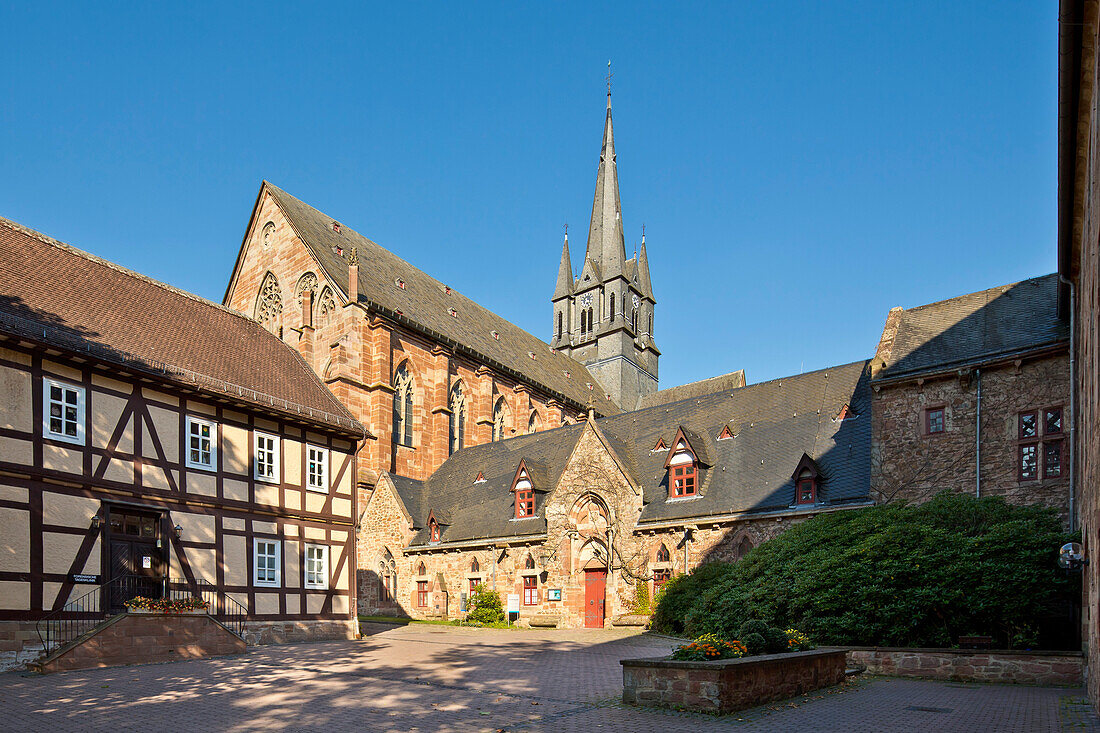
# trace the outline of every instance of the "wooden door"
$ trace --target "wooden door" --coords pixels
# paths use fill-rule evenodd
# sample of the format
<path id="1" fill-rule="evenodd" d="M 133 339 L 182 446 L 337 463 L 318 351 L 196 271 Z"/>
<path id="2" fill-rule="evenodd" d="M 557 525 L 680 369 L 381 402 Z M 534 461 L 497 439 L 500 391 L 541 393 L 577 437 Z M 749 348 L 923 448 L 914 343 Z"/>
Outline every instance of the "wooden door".
<path id="1" fill-rule="evenodd" d="M 163 550 L 157 547 L 159 536 L 159 517 L 112 511 L 108 528 L 109 574 L 105 580 L 111 583 L 107 609 L 114 614 L 124 611 L 124 602 L 136 596 L 161 597 L 163 585 Z"/>
<path id="2" fill-rule="evenodd" d="M 585 570 L 585 628 L 603 628 L 605 615 L 606 569 Z"/>

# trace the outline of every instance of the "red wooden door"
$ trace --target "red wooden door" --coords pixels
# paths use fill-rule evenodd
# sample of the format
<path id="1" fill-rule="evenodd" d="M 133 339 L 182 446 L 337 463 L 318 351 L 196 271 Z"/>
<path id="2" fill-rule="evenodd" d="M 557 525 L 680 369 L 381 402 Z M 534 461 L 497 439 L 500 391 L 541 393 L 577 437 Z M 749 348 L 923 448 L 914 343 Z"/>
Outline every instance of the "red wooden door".
<path id="1" fill-rule="evenodd" d="M 585 628 L 604 628 L 606 570 L 585 570 Z"/>

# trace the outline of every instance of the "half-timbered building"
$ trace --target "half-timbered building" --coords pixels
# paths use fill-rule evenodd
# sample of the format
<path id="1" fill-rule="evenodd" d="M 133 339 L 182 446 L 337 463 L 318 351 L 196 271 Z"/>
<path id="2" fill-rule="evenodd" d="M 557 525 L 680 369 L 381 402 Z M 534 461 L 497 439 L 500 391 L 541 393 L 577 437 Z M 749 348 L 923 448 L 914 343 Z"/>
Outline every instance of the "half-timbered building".
<path id="1" fill-rule="evenodd" d="M 213 613 L 234 618 L 243 637 L 255 643 L 301 638 L 349 638 L 355 634 L 355 450 L 365 431 L 295 351 L 252 320 L 226 308 L 129 271 L 9 221 L 0 219 L 0 632 L 0 665 L 13 666 L 32 660 L 41 650 L 40 632 L 79 610 L 105 619 L 133 595 L 156 596 L 178 590 L 211 599 Z"/>

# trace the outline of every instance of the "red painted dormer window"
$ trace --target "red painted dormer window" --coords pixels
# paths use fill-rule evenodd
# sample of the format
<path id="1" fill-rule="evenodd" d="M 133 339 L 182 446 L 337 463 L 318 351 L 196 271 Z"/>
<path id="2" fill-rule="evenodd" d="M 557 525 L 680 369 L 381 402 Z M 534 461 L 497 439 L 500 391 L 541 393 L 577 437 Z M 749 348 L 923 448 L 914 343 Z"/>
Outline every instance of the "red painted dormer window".
<path id="1" fill-rule="evenodd" d="M 673 455 L 669 467 L 669 489 L 671 498 L 679 498 L 697 495 L 698 472 L 694 455 L 689 450 L 681 450 Z"/>
<path id="2" fill-rule="evenodd" d="M 515 519 L 522 519 L 533 517 L 535 513 L 535 499 L 533 485 L 524 460 L 520 464 L 513 482 L 513 489 L 515 496 Z"/>
<path id="3" fill-rule="evenodd" d="M 808 469 L 801 472 L 797 481 L 797 503 L 801 505 L 804 504 L 812 504 L 816 503 L 816 480 Z"/>
<path id="4" fill-rule="evenodd" d="M 441 534 L 440 530 L 440 526 L 436 522 L 432 522 L 430 526 L 430 542 L 439 542 Z"/>

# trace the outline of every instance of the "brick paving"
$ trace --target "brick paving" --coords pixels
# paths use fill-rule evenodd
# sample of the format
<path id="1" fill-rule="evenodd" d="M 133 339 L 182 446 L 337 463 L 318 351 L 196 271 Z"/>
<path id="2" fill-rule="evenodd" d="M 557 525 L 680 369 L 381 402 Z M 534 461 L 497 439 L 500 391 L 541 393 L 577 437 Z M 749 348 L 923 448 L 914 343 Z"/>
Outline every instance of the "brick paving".
<path id="1" fill-rule="evenodd" d="M 789 701 L 721 717 L 622 706 L 620 659 L 666 654 L 673 641 L 663 637 L 619 631 L 497 631 L 424 626 L 397 627 L 376 625 L 362 641 L 303 644 L 255 648 L 239 657 L 62 673 L 44 677 L 16 674 L 0 674 L 0 730 L 7 731 L 282 731 L 286 730 L 363 731 L 660 731 L 744 730 L 821 731 L 1100 731 L 1100 724 L 1082 699 L 1082 690 L 1017 686 L 974 685 L 887 678 L 866 679 Z"/>

